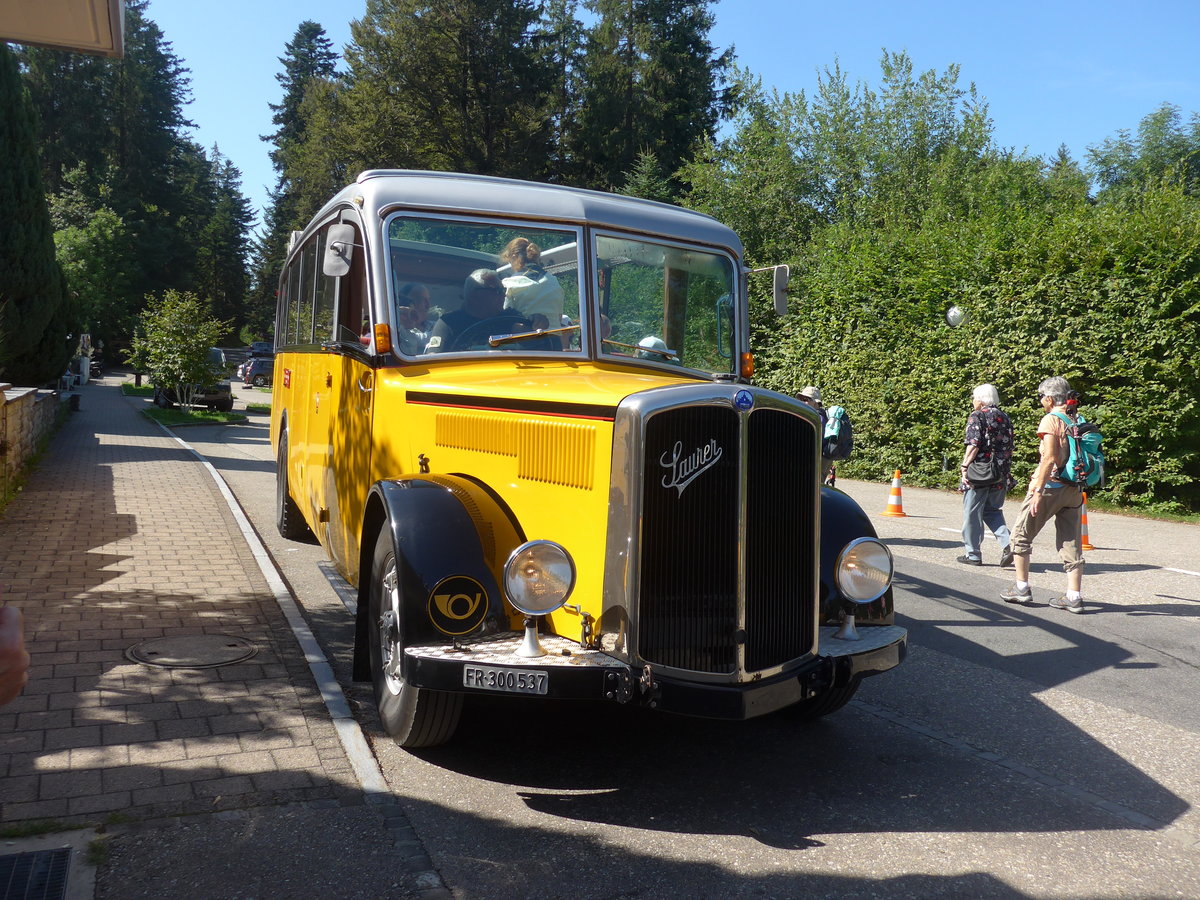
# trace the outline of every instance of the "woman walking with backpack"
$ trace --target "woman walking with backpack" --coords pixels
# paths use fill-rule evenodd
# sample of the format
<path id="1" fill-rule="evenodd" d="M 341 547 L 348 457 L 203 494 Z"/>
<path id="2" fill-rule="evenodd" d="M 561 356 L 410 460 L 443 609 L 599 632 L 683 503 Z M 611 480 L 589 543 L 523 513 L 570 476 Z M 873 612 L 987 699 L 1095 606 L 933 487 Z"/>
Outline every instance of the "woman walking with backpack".
<path id="1" fill-rule="evenodd" d="M 1070 456 L 1068 428 L 1078 422 L 1076 395 L 1065 378 L 1055 376 L 1043 380 L 1038 386 L 1037 397 L 1045 414 L 1038 425 L 1039 463 L 1032 477 L 1014 529 L 1013 545 L 1016 556 L 1016 584 L 1000 594 L 1004 602 L 1028 604 L 1033 602 L 1032 588 L 1028 582 L 1032 541 L 1051 518 L 1055 519 L 1056 543 L 1066 574 L 1067 586 L 1066 593 L 1049 601 L 1049 606 L 1073 613 L 1083 613 L 1081 590 L 1084 562 L 1081 545 L 1083 486 L 1066 467 Z"/>
<path id="2" fill-rule="evenodd" d="M 990 529 L 1001 547 L 1000 567 L 1012 566 L 1014 557 L 1010 544 L 1010 533 L 1003 516 L 1003 506 L 1007 492 L 1016 485 L 1011 473 L 1011 460 L 1013 448 L 1013 430 L 1011 420 L 1000 408 L 1000 400 L 997 389 L 988 383 L 975 387 L 972 396 L 973 410 L 968 419 L 964 443 L 966 447 L 960 472 L 961 478 L 959 490 L 963 493 L 964 518 L 962 527 L 964 554 L 956 558 L 958 562 L 967 565 L 982 565 L 981 546 L 984 524 Z"/>

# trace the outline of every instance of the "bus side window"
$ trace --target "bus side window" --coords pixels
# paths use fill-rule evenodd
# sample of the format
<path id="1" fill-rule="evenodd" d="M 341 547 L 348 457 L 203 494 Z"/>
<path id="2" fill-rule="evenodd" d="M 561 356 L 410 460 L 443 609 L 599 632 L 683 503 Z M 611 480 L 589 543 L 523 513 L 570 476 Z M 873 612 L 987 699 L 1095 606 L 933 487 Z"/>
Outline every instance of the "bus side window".
<path id="1" fill-rule="evenodd" d="M 320 268 L 320 261 L 324 258 L 327 235 L 327 231 L 323 229 L 316 237 L 316 256 L 318 267 L 315 277 L 314 318 L 314 339 L 316 343 L 323 344 L 335 338 L 334 321 L 336 286 L 336 278 L 324 274 Z"/>

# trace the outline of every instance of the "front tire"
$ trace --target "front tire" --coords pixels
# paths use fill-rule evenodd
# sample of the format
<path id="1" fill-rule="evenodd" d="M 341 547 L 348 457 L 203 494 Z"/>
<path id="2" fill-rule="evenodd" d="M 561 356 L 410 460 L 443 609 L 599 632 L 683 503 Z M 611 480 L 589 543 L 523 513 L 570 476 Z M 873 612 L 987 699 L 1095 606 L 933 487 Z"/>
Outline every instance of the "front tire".
<path id="1" fill-rule="evenodd" d="M 368 604 L 369 653 L 374 695 L 383 728 L 402 748 L 430 747 L 444 743 L 452 737 L 460 720 L 463 701 L 462 694 L 413 687 L 405 681 L 402 672 L 403 651 L 400 638 L 402 608 L 398 570 L 390 529 L 385 525 L 376 542 L 372 564 Z"/>
<path id="2" fill-rule="evenodd" d="M 803 701 L 784 710 L 785 714 L 799 721 L 811 721 L 831 714 L 841 709 L 853 698 L 861 682 L 861 678 L 854 678 L 845 684 L 828 690 L 821 694 Z"/>
<path id="3" fill-rule="evenodd" d="M 289 489 L 287 459 L 287 438 L 285 433 L 280 439 L 277 461 L 276 490 L 276 523 L 279 534 L 287 540 L 301 540 L 310 533 L 298 506 L 292 498 Z"/>

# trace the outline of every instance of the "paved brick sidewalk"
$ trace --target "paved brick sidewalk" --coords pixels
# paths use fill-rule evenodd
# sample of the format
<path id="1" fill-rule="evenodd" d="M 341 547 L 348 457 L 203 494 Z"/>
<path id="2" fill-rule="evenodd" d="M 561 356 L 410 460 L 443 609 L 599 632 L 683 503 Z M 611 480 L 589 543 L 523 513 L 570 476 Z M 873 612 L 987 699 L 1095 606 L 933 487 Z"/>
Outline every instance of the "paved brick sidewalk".
<path id="1" fill-rule="evenodd" d="M 23 609 L 32 667 L 24 695 L 0 710 L 0 825 L 35 819 L 95 824 L 114 812 L 138 819 L 305 801 L 337 807 L 362 804 L 362 793 L 298 645 L 213 480 L 196 458 L 150 421 L 112 384 L 83 387 L 81 410 L 71 414 L 27 484 L 0 519 L 0 585 L 5 601 Z M 234 636 L 254 643 L 259 652 L 243 663 L 213 668 L 162 668 L 130 662 L 124 651 L 151 637 L 204 634 Z"/>

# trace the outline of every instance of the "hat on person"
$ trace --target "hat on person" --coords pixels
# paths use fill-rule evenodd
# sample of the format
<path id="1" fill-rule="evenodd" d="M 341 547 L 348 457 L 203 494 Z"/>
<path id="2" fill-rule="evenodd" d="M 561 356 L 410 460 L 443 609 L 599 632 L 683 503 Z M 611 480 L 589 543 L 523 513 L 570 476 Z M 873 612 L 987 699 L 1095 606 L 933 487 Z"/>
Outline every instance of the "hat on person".
<path id="1" fill-rule="evenodd" d="M 803 388 L 800 392 L 798 396 L 803 399 L 806 399 L 818 402 L 822 402 L 822 396 L 820 388 L 815 386 L 810 385 Z"/>
<path id="2" fill-rule="evenodd" d="M 662 359 L 663 355 L 647 351 L 662 350 L 667 350 L 666 344 L 662 339 L 655 336 L 648 336 L 641 339 L 637 346 L 644 349 L 639 351 L 639 357 L 648 358 Z"/>

